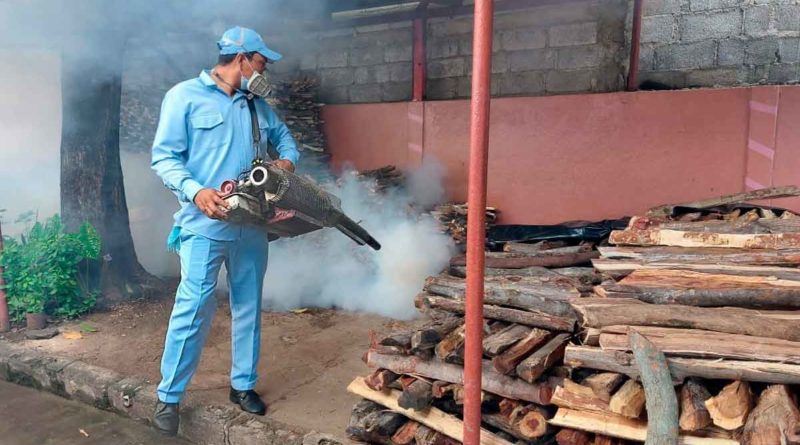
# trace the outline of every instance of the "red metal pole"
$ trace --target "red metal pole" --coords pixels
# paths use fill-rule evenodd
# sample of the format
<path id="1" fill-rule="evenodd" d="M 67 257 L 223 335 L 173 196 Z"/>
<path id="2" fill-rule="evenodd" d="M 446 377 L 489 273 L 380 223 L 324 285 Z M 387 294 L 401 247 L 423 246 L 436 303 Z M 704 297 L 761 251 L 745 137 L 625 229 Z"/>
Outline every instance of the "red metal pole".
<path id="1" fill-rule="evenodd" d="M 9 315 L 6 294 L 4 287 L 3 270 L 2 266 L 0 266 L 0 332 L 8 332 L 10 329 Z M 3 251 L 3 240 L 2 229 L 0 226 L 0 255 Z"/>
<path id="2" fill-rule="evenodd" d="M 493 27 L 493 0 L 476 0 L 474 9 L 473 64 L 471 107 L 468 200 L 466 310 L 466 325 L 464 383 L 465 392 L 464 409 L 464 445 L 480 445 L 481 406 L 481 383 L 484 275 L 485 255 L 485 220 L 487 177 L 491 63 Z"/>
<path id="3" fill-rule="evenodd" d="M 426 70 L 426 53 L 425 48 L 426 18 L 415 18 L 413 22 L 413 88 L 412 101 L 423 101 L 425 92 Z"/>
<path id="4" fill-rule="evenodd" d="M 629 73 L 627 81 L 627 91 L 634 91 L 638 90 L 640 42 L 641 31 L 642 9 L 643 0 L 634 0 L 633 21 L 632 25 L 631 44 L 629 67 Z"/>

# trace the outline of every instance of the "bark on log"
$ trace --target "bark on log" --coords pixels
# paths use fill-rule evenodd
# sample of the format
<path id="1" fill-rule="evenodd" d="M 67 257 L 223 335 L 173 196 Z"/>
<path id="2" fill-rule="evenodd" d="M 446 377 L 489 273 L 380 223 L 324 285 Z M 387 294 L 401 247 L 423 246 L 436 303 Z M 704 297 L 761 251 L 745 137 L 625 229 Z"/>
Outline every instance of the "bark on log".
<path id="1" fill-rule="evenodd" d="M 647 423 L 640 420 L 630 419 L 620 416 L 597 413 L 560 408 L 555 415 L 548 423 L 565 428 L 577 429 L 598 434 L 615 437 L 627 440 L 642 442 L 646 441 L 647 431 Z M 738 441 L 732 439 L 699 437 L 687 435 L 680 435 L 677 442 L 680 445 L 739 445 Z"/>
<path id="2" fill-rule="evenodd" d="M 404 389 L 398 400 L 398 405 L 404 408 L 419 411 L 429 407 L 433 400 L 433 397 L 431 389 L 431 384 L 423 380 L 418 379 L 407 388 Z"/>
<path id="3" fill-rule="evenodd" d="M 599 328 L 615 325 L 632 325 L 700 329 L 726 333 L 758 336 L 796 341 L 800 341 L 800 324 L 795 320 L 772 317 L 769 312 L 737 308 L 702 308 L 680 305 L 655 305 L 638 302 L 634 303 L 626 299 L 583 298 L 572 300 L 572 305 L 583 319 L 585 326 Z"/>
<path id="4" fill-rule="evenodd" d="M 415 445 L 460 445 L 460 442 L 424 425 L 420 425 L 416 430 L 415 435 Z"/>
<path id="5" fill-rule="evenodd" d="M 541 266 L 532 266 L 530 267 L 514 269 L 509 269 L 486 267 L 484 271 L 485 277 L 504 277 L 511 276 L 534 277 L 557 277 L 556 272 Z M 466 266 L 453 266 L 451 265 L 448 270 L 451 276 L 466 278 Z"/>
<path id="6" fill-rule="evenodd" d="M 608 436 L 600 435 L 599 434 L 595 436 L 593 445 L 625 445 L 624 441 L 620 439 Z"/>
<path id="7" fill-rule="evenodd" d="M 448 317 L 440 320 L 436 320 L 431 324 L 418 330 L 414 331 L 411 337 L 411 353 L 417 355 L 429 358 L 433 355 L 433 351 L 437 344 L 451 332 L 463 324 L 463 319 L 459 317 Z"/>
<path id="8" fill-rule="evenodd" d="M 517 365 L 516 372 L 518 377 L 530 383 L 537 379 L 551 366 L 563 358 L 564 350 L 570 338 L 570 334 L 562 333 L 557 335 L 550 340 L 543 346 Z"/>
<path id="9" fill-rule="evenodd" d="M 681 389 L 681 414 L 679 424 L 681 430 L 690 432 L 706 428 L 712 424 L 712 420 L 704 402 L 712 397 L 707 389 L 696 379 L 690 378 L 684 384 Z"/>
<path id="10" fill-rule="evenodd" d="M 485 356 L 494 357 L 502 353 L 519 341 L 527 336 L 531 332 L 531 328 L 522 325 L 512 324 L 503 329 L 484 338 L 482 346 Z"/>
<path id="11" fill-rule="evenodd" d="M 532 407 L 521 407 L 515 412 L 509 415 L 504 415 L 501 413 L 486 413 L 482 415 L 482 420 L 487 424 L 503 431 L 519 439 L 527 441 L 533 440 L 543 436 L 549 432 L 547 421 L 548 416 L 545 410 Z"/>
<path id="12" fill-rule="evenodd" d="M 552 330 L 568 332 L 573 332 L 575 325 L 575 320 L 571 318 L 559 317 L 541 312 L 527 311 L 496 306 L 488 305 L 484 305 L 484 317 L 495 320 L 499 320 Z M 441 309 L 460 314 L 465 314 L 465 303 L 461 301 L 424 294 L 419 294 L 415 302 L 416 306 L 421 309 L 428 307 Z"/>
<path id="13" fill-rule="evenodd" d="M 458 350 L 458 348 L 463 346 L 465 339 L 466 329 L 466 325 L 461 325 L 448 334 L 444 339 L 435 346 L 435 356 L 441 360 L 446 360 Z"/>
<path id="14" fill-rule="evenodd" d="M 733 380 L 738 379 L 756 382 L 787 384 L 800 384 L 800 366 L 777 363 L 750 361 L 717 360 L 670 357 L 667 360 L 674 383 L 679 383 L 688 377 L 699 377 L 709 379 Z M 639 373 L 635 366 L 632 354 L 618 351 L 604 350 L 595 347 L 581 346 L 567 346 L 564 359 L 565 364 L 572 366 L 622 373 L 632 378 L 639 378 Z"/>
<path id="15" fill-rule="evenodd" d="M 635 331 L 629 334 L 630 345 L 637 364 L 646 396 L 646 401 L 648 416 L 647 438 L 644 445 L 677 445 L 679 432 L 679 408 L 665 356 L 644 336 Z"/>
<path id="16" fill-rule="evenodd" d="M 503 252 L 514 253 L 518 253 L 530 255 L 542 254 L 548 252 L 559 254 L 559 253 L 570 252 L 572 253 L 581 251 L 587 248 L 584 246 L 566 246 L 566 243 L 562 241 L 542 241 L 532 244 L 528 243 L 510 242 L 506 242 L 503 248 Z"/>
<path id="17" fill-rule="evenodd" d="M 743 432 L 743 445 L 750 445 L 795 444 L 800 443 L 800 438 L 796 433 L 800 417 L 796 401 L 788 387 L 781 385 L 772 385 L 765 389 L 760 396 L 757 404 L 747 419 Z"/>
<path id="18" fill-rule="evenodd" d="M 635 271 L 649 271 L 672 270 L 689 271 L 720 275 L 733 275 L 755 277 L 775 277 L 786 280 L 800 281 L 800 268 L 760 265 L 738 264 L 698 263 L 697 264 L 665 261 L 661 262 L 646 262 L 642 260 L 628 259 L 618 259 L 600 258 L 593 260 L 593 266 L 601 272 L 615 274 L 615 276 L 626 276 Z"/>
<path id="19" fill-rule="evenodd" d="M 359 396 L 380 404 L 409 418 L 459 441 L 463 441 L 463 422 L 456 417 L 449 415 L 434 407 L 422 412 L 404 409 L 396 403 L 400 395 L 398 391 L 390 391 L 389 393 L 374 391 L 368 388 L 363 382 L 363 378 L 357 378 L 347 387 L 348 391 Z M 481 445 L 512 445 L 511 443 L 498 437 L 489 431 L 481 429 Z"/>
<path id="20" fill-rule="evenodd" d="M 736 359 L 740 360 L 769 361 L 793 364 L 800 364 L 800 343 L 780 339 L 721 333 L 691 329 L 627 326 L 609 326 L 601 329 L 600 346 L 604 349 L 627 351 L 631 349 L 628 339 L 631 332 L 636 331 L 647 337 L 656 347 L 667 355 L 673 355 L 687 357 Z"/>
<path id="21" fill-rule="evenodd" d="M 410 349 L 411 345 L 411 332 L 401 331 L 403 332 L 393 332 L 382 338 L 379 342 L 380 345 L 401 348 L 406 349 Z"/>
<path id="22" fill-rule="evenodd" d="M 596 292 L 607 298 L 634 298 L 646 303 L 666 305 L 673 304 L 702 307 L 720 307 L 729 306 L 758 309 L 777 309 L 800 308 L 800 289 L 788 288 L 773 289 L 755 288 L 710 289 L 692 288 L 658 287 L 634 286 L 622 284 L 610 284 L 597 287 Z"/>
<path id="23" fill-rule="evenodd" d="M 552 336 L 551 332 L 533 327 L 526 337 L 501 354 L 493 358 L 492 363 L 495 370 L 502 374 L 508 375 L 514 372 L 519 363 L 532 352 L 542 346 Z"/>
<path id="24" fill-rule="evenodd" d="M 645 406 L 645 395 L 644 388 L 636 380 L 630 379 L 625 382 L 620 388 L 611 398 L 609 402 L 610 410 L 614 413 L 630 418 L 639 418 Z"/>
<path id="25" fill-rule="evenodd" d="M 759 249 L 795 249 L 800 248 L 800 233 L 760 234 L 726 234 L 660 229 L 630 230 L 612 231 L 609 238 L 609 243 L 619 245 L 693 247 L 713 247 Z M 507 260 L 519 260 L 511 258 Z"/>
<path id="26" fill-rule="evenodd" d="M 795 266 L 800 264 L 800 249 L 775 250 L 771 249 L 702 248 L 668 247 L 659 246 L 649 247 L 635 247 L 602 246 L 598 247 L 604 259 L 620 259 L 641 261 L 645 264 L 658 262 L 685 264 L 730 265 Z"/>
<path id="27" fill-rule="evenodd" d="M 377 369 L 365 378 L 365 382 L 371 389 L 379 391 L 384 389 L 393 382 L 397 380 L 400 376 L 392 371 L 384 369 Z"/>
<path id="28" fill-rule="evenodd" d="M 753 395 L 748 383 L 741 381 L 735 381 L 724 387 L 718 395 L 707 400 L 705 403 L 714 424 L 726 430 L 732 431 L 744 425 L 748 415 L 753 407 Z"/>
<path id="29" fill-rule="evenodd" d="M 408 421 L 395 432 L 391 439 L 392 443 L 396 445 L 414 445 L 415 441 L 415 436 L 420 424 L 414 421 Z"/>
<path id="30" fill-rule="evenodd" d="M 585 378 L 581 383 L 581 385 L 591 388 L 597 397 L 607 402 L 611 400 L 611 396 L 625 381 L 624 375 L 618 373 L 608 372 L 603 372 L 591 375 Z"/>
<path id="31" fill-rule="evenodd" d="M 800 196 L 800 189 L 796 186 L 783 186 L 779 187 L 772 187 L 766 188 L 707 199 L 687 202 L 682 204 L 676 204 L 664 205 L 652 208 L 648 212 L 649 215 L 660 216 L 670 216 L 676 207 L 683 207 L 697 209 L 702 209 L 740 203 L 757 200 L 782 198 L 785 197 Z"/>
<path id="32" fill-rule="evenodd" d="M 416 357 L 384 355 L 370 352 L 368 356 L 368 366 L 384 368 L 400 374 L 413 374 L 423 376 L 427 378 L 459 384 L 463 384 L 463 367 L 433 360 L 429 361 L 421 360 Z M 497 373 L 488 361 L 483 363 L 482 382 L 482 389 L 489 392 L 508 398 L 527 401 L 542 405 L 549 404 L 553 389 L 547 383 L 540 383 L 532 384 Z"/>
<path id="33" fill-rule="evenodd" d="M 575 430 L 567 428 L 563 428 L 556 434 L 555 438 L 558 445 L 590 445 L 592 442 L 592 437 L 589 433 L 579 430 Z"/>
<path id="34" fill-rule="evenodd" d="M 361 441 L 386 445 L 394 445 L 391 440 L 392 435 L 406 422 L 406 418 L 402 415 L 398 413 L 386 411 L 381 405 L 369 400 L 361 400 L 354 406 L 346 433 L 352 438 Z"/>
<path id="35" fill-rule="evenodd" d="M 578 266 L 589 263 L 591 259 L 599 257 L 599 253 L 595 251 L 565 254 L 557 256 L 529 257 L 521 257 L 514 254 L 503 256 L 487 256 L 485 266 L 491 268 L 514 269 L 520 269 L 535 266 L 555 268 Z M 458 256 L 451 259 L 450 266 L 466 266 L 466 256 Z"/>

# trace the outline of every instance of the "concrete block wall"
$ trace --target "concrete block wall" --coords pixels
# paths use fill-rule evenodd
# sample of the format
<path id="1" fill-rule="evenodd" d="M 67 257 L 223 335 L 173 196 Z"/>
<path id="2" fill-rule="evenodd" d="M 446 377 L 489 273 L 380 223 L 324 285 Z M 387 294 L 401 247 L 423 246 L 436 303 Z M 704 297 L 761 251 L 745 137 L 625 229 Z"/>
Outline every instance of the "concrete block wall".
<path id="1" fill-rule="evenodd" d="M 793 0 L 646 0 L 644 9 L 640 63 L 642 81 L 653 81 L 672 88 L 747 85 L 769 83 L 794 83 L 800 81 L 800 2 Z"/>

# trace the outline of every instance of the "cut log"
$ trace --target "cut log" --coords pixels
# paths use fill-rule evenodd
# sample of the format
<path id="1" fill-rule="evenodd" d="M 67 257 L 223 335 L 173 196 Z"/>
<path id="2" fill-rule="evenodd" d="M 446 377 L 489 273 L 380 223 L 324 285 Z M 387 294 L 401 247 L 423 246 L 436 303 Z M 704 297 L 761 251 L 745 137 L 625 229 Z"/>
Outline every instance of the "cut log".
<path id="1" fill-rule="evenodd" d="M 583 319 L 584 324 L 589 327 L 600 328 L 607 326 L 622 325 L 656 326 L 707 330 L 726 333 L 758 336 L 796 341 L 800 341 L 800 324 L 795 320 L 771 317 L 768 312 L 737 308 L 703 308 L 680 305 L 655 305 L 638 302 L 634 303 L 629 299 L 583 298 L 572 300 L 572 304 Z"/>
<path id="2" fill-rule="evenodd" d="M 703 209 L 758 200 L 782 198 L 787 197 L 800 196 L 800 189 L 796 186 L 783 186 L 779 187 L 772 187 L 728 195 L 707 199 L 687 202 L 682 204 L 675 204 L 658 206 L 649 210 L 648 214 L 656 216 L 671 216 L 675 207 L 683 207 L 697 209 Z"/>
<path id="3" fill-rule="evenodd" d="M 796 289 L 800 287 L 800 281 L 777 279 L 773 276 L 746 276 L 710 273 L 693 271 L 663 269 L 645 269 L 633 272 L 620 282 L 620 284 L 638 286 L 668 287 L 691 288 L 718 289 L 756 288 L 761 289 L 784 288 Z"/>
<path id="4" fill-rule="evenodd" d="M 492 268 L 513 269 L 520 269 L 534 266 L 558 268 L 567 267 L 578 266 L 589 263 L 591 259 L 599 257 L 599 253 L 595 251 L 572 253 L 555 256 L 530 257 L 520 256 L 513 254 L 487 255 L 485 263 L 486 267 Z M 450 266 L 466 266 L 466 256 L 459 256 L 451 259 Z"/>
<path id="5" fill-rule="evenodd" d="M 400 393 L 396 391 L 390 391 L 389 393 L 374 391 L 368 388 L 364 383 L 362 378 L 357 378 L 347 387 L 348 391 L 354 394 L 380 404 L 409 418 L 459 441 L 463 441 L 463 422 L 456 417 L 447 414 L 433 407 L 421 412 L 402 408 L 397 403 Z M 481 429 L 481 445 L 512 445 L 511 443 L 498 437 L 489 431 Z"/>
<path id="6" fill-rule="evenodd" d="M 568 332 L 572 332 L 575 326 L 575 322 L 574 318 L 559 317 L 541 312 L 527 311 L 496 306 L 488 305 L 484 305 L 484 317 L 495 320 L 499 320 L 552 330 Z M 418 308 L 422 309 L 427 308 L 437 308 L 460 314 L 465 314 L 465 303 L 461 301 L 424 294 L 419 294 L 415 302 Z"/>
<path id="7" fill-rule="evenodd" d="M 680 429 L 684 431 L 696 431 L 707 427 L 712 424 L 712 420 L 704 402 L 712 397 L 707 389 L 696 379 L 690 378 L 684 384 L 681 389 L 680 395 L 681 403 L 681 413 L 679 421 Z"/>
<path id="8" fill-rule="evenodd" d="M 391 439 L 393 444 L 400 445 L 414 445 L 415 441 L 415 436 L 420 424 L 414 421 L 408 421 L 395 432 Z"/>
<path id="9" fill-rule="evenodd" d="M 718 395 L 707 400 L 705 404 L 714 424 L 726 430 L 732 431 L 744 425 L 748 415 L 753 407 L 753 396 L 750 387 L 746 382 L 740 381 L 735 381 L 724 387 Z"/>
<path id="10" fill-rule="evenodd" d="M 421 424 L 416 430 L 415 435 L 415 445 L 459 445 L 461 443 L 435 430 Z"/>
<path id="11" fill-rule="evenodd" d="M 730 265 L 795 266 L 800 264 L 800 249 L 775 250 L 767 249 L 702 248 L 662 247 L 631 247 L 602 246 L 598 247 L 604 259 L 616 259 L 637 260 L 646 264 L 660 262 L 685 264 Z"/>
<path id="12" fill-rule="evenodd" d="M 637 270 L 655 271 L 662 270 L 679 270 L 721 275 L 732 275 L 756 277 L 774 277 L 786 280 L 800 281 L 800 269 L 792 267 L 771 266 L 763 265 L 733 264 L 698 263 L 664 262 L 645 262 L 641 260 L 600 258 L 593 260 L 593 266 L 601 272 L 612 273 L 618 276 L 626 276 Z"/>
<path id="13" fill-rule="evenodd" d="M 604 413 L 612 413 L 608 400 L 601 399 L 590 387 L 577 384 L 565 378 L 561 386 L 556 387 L 551 399 L 551 403 L 560 407 L 584 411 L 590 411 Z"/>
<path id="14" fill-rule="evenodd" d="M 353 439 L 360 441 L 385 445 L 393 445 L 391 439 L 394 433 L 406 422 L 406 418 L 402 415 L 398 413 L 386 411 L 381 405 L 369 400 L 361 400 L 354 406 L 346 432 Z"/>
<path id="15" fill-rule="evenodd" d="M 512 324 L 501 330 L 484 338 L 483 341 L 483 348 L 484 354 L 490 357 L 494 357 L 500 354 L 519 341 L 527 336 L 531 332 L 531 328 L 522 325 Z"/>
<path id="16" fill-rule="evenodd" d="M 458 350 L 458 348 L 462 347 L 464 343 L 466 334 L 466 325 L 461 325 L 448 334 L 444 339 L 435 346 L 435 356 L 441 360 L 446 360 Z"/>
<path id="17" fill-rule="evenodd" d="M 555 438 L 558 445 L 588 445 L 592 444 L 592 437 L 589 433 L 579 430 L 575 430 L 567 428 L 563 428 L 556 434 Z"/>
<path id="18" fill-rule="evenodd" d="M 368 352 L 368 366 L 389 369 L 397 373 L 419 375 L 431 379 L 445 381 L 458 384 L 463 384 L 463 368 L 459 366 L 440 362 L 435 360 L 426 361 L 413 356 L 401 356 L 385 355 Z M 532 384 L 497 373 L 492 367 L 490 362 L 484 360 L 482 375 L 482 389 L 489 392 L 508 398 L 527 401 L 542 405 L 549 404 L 553 389 L 547 383 L 540 383 Z"/>
<path id="19" fill-rule="evenodd" d="M 546 435 L 549 431 L 547 420 L 548 416 L 545 410 L 531 406 L 527 407 L 521 407 L 511 414 L 507 416 L 500 413 L 486 413 L 482 414 L 482 420 L 487 424 L 503 431 L 521 440 L 529 441 Z"/>
<path id="20" fill-rule="evenodd" d="M 456 385 L 449 382 L 438 380 L 432 382 L 431 392 L 434 398 L 440 399 L 445 397 L 453 392 L 453 390 Z"/>
<path id="21" fill-rule="evenodd" d="M 625 382 L 620 388 L 611 398 L 609 402 L 610 410 L 615 413 L 630 418 L 639 418 L 645 406 L 645 395 L 644 388 L 637 381 L 630 379 Z"/>
<path id="22" fill-rule="evenodd" d="M 703 330 L 629 326 L 609 326 L 601 329 L 600 346 L 604 349 L 630 351 L 628 337 L 631 331 L 636 331 L 646 336 L 660 350 L 666 354 L 687 357 L 718 358 L 761 361 L 770 361 L 794 364 L 800 364 L 800 342 L 745 335 L 727 334 Z"/>
<path id="23" fill-rule="evenodd" d="M 620 284 L 608 284 L 594 288 L 596 293 L 606 298 L 634 298 L 647 303 L 656 304 L 675 304 L 704 307 L 716 307 L 731 306 L 758 309 L 767 309 L 800 308 L 800 289 L 790 288 L 739 288 L 717 289 L 635 286 Z"/>
<path id="24" fill-rule="evenodd" d="M 388 385 L 397 380 L 400 376 L 392 371 L 384 369 L 377 369 L 365 378 L 365 382 L 371 389 L 379 391 L 384 389 L 388 387 Z"/>
<path id="25" fill-rule="evenodd" d="M 608 436 L 600 435 L 599 434 L 595 436 L 593 445 L 625 445 L 624 441 L 621 439 Z"/>
<path id="26" fill-rule="evenodd" d="M 795 444 L 800 443 L 800 438 L 796 434 L 800 416 L 795 399 L 788 388 L 783 385 L 773 385 L 765 389 L 760 396 L 756 406 L 748 417 L 743 432 L 743 444 L 750 445 Z"/>
<path id="27" fill-rule="evenodd" d="M 646 396 L 646 403 L 648 414 L 647 436 L 645 445 L 674 445 L 678 444 L 679 426 L 679 408 L 665 356 L 644 336 L 634 331 L 629 336 L 630 345 L 638 368 Z M 612 399 L 611 404 L 615 404 L 615 398 L 627 387 L 639 386 L 633 380 L 629 380 Z M 632 409 L 619 411 L 628 417 L 633 417 L 636 411 Z M 635 393 L 638 388 L 634 388 L 628 392 Z M 637 397 L 626 397 L 631 401 Z M 630 381 L 635 383 L 629 385 Z"/>
<path id="28" fill-rule="evenodd" d="M 588 346 L 599 346 L 599 342 L 601 333 L 601 330 L 597 328 L 586 328 L 581 332 L 580 336 L 582 344 Z"/>
<path id="29" fill-rule="evenodd" d="M 800 234 L 796 233 L 762 234 L 727 234 L 661 229 L 652 229 L 638 230 L 634 229 L 612 231 L 609 238 L 609 243 L 619 245 L 652 246 L 741 248 L 754 249 L 795 249 L 800 248 Z M 514 257 L 507 260 L 519 260 Z"/>
<path id="30" fill-rule="evenodd" d="M 645 442 L 647 434 L 647 423 L 640 420 L 630 419 L 620 416 L 572 410 L 564 408 L 560 408 L 553 418 L 549 420 L 550 424 L 566 428 L 576 429 L 632 441 Z M 687 435 L 680 435 L 677 442 L 680 445 L 739 445 L 738 441 L 730 439 L 698 437 Z"/>
<path id="31" fill-rule="evenodd" d="M 732 380 L 739 379 L 756 382 L 787 384 L 800 384 L 800 366 L 777 363 L 750 361 L 716 360 L 668 357 L 667 361 L 674 382 L 680 383 L 686 378 L 691 376 L 709 379 L 717 379 Z M 604 350 L 595 347 L 581 346 L 567 346 L 564 359 L 565 363 L 570 366 L 595 369 L 621 373 L 633 378 L 639 378 L 638 371 L 635 367 L 632 354 L 618 351 Z"/>
<path id="32" fill-rule="evenodd" d="M 558 275 L 553 271 L 544 267 L 538 266 L 534 266 L 530 267 L 513 269 L 507 269 L 486 267 L 484 273 L 486 278 L 495 277 L 520 276 L 523 277 L 558 277 Z M 451 265 L 448 270 L 451 276 L 466 278 L 466 266 L 453 266 Z"/>
<path id="33" fill-rule="evenodd" d="M 459 317 L 448 317 L 439 320 L 435 320 L 430 324 L 413 332 L 411 338 L 411 352 L 414 354 L 431 354 L 436 345 L 448 334 L 463 324 L 463 319 Z"/>
<path id="34" fill-rule="evenodd" d="M 597 397 L 607 402 L 611 400 L 611 396 L 625 381 L 624 375 L 618 373 L 608 372 L 603 372 L 591 375 L 585 378 L 581 383 L 581 385 L 591 388 Z"/>
<path id="35" fill-rule="evenodd" d="M 390 333 L 381 339 L 379 343 L 380 345 L 400 348 L 407 349 L 411 348 L 411 333 L 404 331 Z"/>
<path id="36" fill-rule="evenodd" d="M 800 232 L 800 221 L 793 219 L 789 220 L 777 219 L 762 219 L 755 213 L 748 212 L 743 218 L 732 219 L 697 221 L 676 221 L 664 220 L 659 218 L 635 217 L 630 221 L 628 229 L 664 229 L 697 232 L 725 234 L 764 234 L 795 233 Z"/>
<path id="37" fill-rule="evenodd" d="M 508 375 L 515 371 L 518 364 L 533 351 L 541 347 L 552 336 L 551 332 L 542 329 L 532 328 L 526 337 L 522 339 L 510 348 L 501 354 L 493 358 L 492 363 L 495 370 L 500 373 Z"/>
<path id="38" fill-rule="evenodd" d="M 545 251 L 549 251 L 566 247 L 566 242 L 562 241 L 550 241 L 546 240 L 531 244 L 530 243 L 506 242 L 503 249 L 504 252 L 531 254 L 536 254 Z"/>
<path id="39" fill-rule="evenodd" d="M 550 340 L 543 346 L 517 365 L 516 372 L 518 377 L 530 383 L 537 379 L 551 366 L 563 358 L 564 350 L 570 338 L 571 334 L 562 333 L 557 335 Z"/>
<path id="40" fill-rule="evenodd" d="M 398 404 L 403 408 L 420 411 L 430 406 L 433 400 L 433 396 L 431 388 L 431 384 L 423 380 L 418 379 L 408 387 L 404 389 L 398 400 Z"/>

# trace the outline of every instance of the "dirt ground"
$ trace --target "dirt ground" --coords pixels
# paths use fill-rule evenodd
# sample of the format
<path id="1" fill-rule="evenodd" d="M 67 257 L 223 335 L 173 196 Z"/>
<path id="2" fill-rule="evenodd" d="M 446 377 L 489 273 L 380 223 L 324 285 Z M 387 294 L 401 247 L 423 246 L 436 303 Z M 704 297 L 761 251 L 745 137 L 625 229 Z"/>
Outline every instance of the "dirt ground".
<path id="1" fill-rule="evenodd" d="M 259 367 L 260 379 L 256 389 L 270 406 L 269 415 L 277 420 L 331 434 L 343 439 L 351 408 L 357 399 L 346 392 L 346 386 L 354 377 L 369 372 L 361 359 L 368 346 L 370 331 L 383 332 L 415 322 L 399 322 L 379 316 L 325 309 L 310 309 L 302 313 L 262 313 L 262 355 Z M 20 340 L 32 347 L 75 358 L 128 375 L 141 376 L 156 384 L 160 378 L 159 367 L 165 333 L 173 299 L 171 290 L 161 298 L 123 304 L 107 311 L 91 314 L 78 321 L 64 323 L 58 326 L 61 334 L 49 340 Z M 189 388 L 190 396 L 221 404 L 230 403 L 227 399 L 230 363 L 230 314 L 226 295 L 219 294 L 216 317 L 197 372 Z M 69 332 L 80 331 L 79 321 L 85 322 L 98 330 L 91 333 L 84 332 L 81 339 L 69 339 Z"/>

